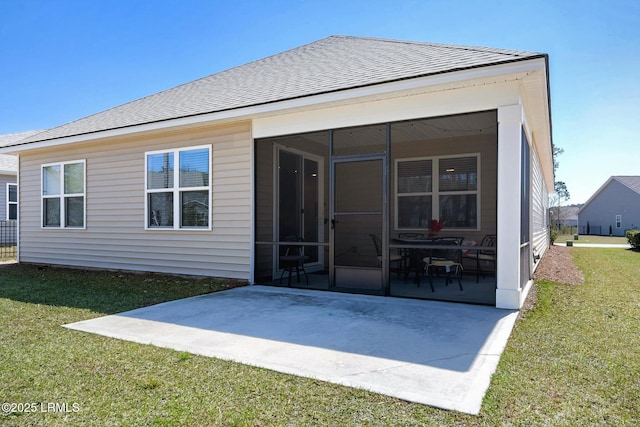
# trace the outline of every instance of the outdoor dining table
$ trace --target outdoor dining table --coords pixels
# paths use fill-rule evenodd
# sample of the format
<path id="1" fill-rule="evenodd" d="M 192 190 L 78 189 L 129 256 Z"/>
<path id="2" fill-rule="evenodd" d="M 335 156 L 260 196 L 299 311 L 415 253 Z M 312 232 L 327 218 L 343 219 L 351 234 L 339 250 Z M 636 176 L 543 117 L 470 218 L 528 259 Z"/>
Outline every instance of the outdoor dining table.
<path id="1" fill-rule="evenodd" d="M 393 238 L 389 246 L 392 249 L 398 249 L 407 253 L 408 264 L 404 270 L 404 278 L 406 282 L 410 274 L 415 273 L 414 283 L 419 286 L 424 265 L 423 258 L 428 257 L 433 250 L 451 249 L 451 244 L 439 244 L 438 241 L 457 239 L 462 243 L 464 239 L 453 237 L 435 237 L 431 238 Z M 466 246 L 459 243 L 456 249 L 463 251 L 474 251 L 482 248 L 475 246 Z"/>
<path id="2" fill-rule="evenodd" d="M 392 249 L 398 249 L 402 252 L 406 252 L 408 260 L 408 264 L 404 270 L 404 280 L 407 281 L 411 272 L 415 272 L 415 282 L 419 287 L 420 283 L 420 277 L 422 272 L 423 264 L 421 260 L 428 250 L 438 249 L 438 245 L 434 243 L 436 239 L 430 238 L 393 238 L 389 247 Z"/>

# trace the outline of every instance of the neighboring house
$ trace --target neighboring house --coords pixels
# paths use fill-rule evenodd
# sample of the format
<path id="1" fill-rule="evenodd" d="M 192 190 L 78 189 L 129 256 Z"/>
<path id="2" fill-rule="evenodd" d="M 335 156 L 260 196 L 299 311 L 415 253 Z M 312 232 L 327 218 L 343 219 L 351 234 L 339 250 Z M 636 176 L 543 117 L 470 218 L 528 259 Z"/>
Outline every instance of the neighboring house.
<path id="1" fill-rule="evenodd" d="M 611 176 L 578 211 L 579 232 L 582 234 L 603 235 L 624 236 L 626 230 L 640 228 L 640 176 Z"/>
<path id="2" fill-rule="evenodd" d="M 18 164 L 16 156 L 4 155 L 0 155 L 0 221 L 11 220 L 17 220 L 17 174 Z"/>
<path id="3" fill-rule="evenodd" d="M 18 190 L 17 185 L 18 157 L 13 155 L 0 154 L 0 221 L 13 220 L 17 220 L 18 214 Z M 0 135 L 0 150 L 3 146 L 12 145 L 21 140 L 39 132 L 30 131 L 32 132 L 26 132 Z"/>
<path id="4" fill-rule="evenodd" d="M 549 208 L 551 220 L 551 223 L 557 227 L 567 226 L 568 227 L 578 227 L 578 211 L 580 208 L 580 206 L 564 206 L 556 207 L 558 206 Z"/>
<path id="5" fill-rule="evenodd" d="M 548 248 L 548 193 L 554 189 L 547 54 L 520 51 L 367 38 L 335 36 L 206 77 L 49 130 L 3 149 L 20 156 L 21 262 L 215 276 L 242 279 L 258 284 L 277 284 L 303 262 L 306 272 L 290 286 L 373 294 L 483 303 L 516 310 L 521 306 L 530 286 L 534 260 Z M 424 233 L 431 218 L 445 222 L 439 236 L 464 238 L 462 248 L 473 266 L 481 264 L 472 245 L 487 235 L 497 235 L 497 246 L 489 246 L 479 275 L 465 273 L 459 286 L 445 285 L 443 277 L 435 277 L 437 290 L 426 286 L 422 258 L 432 250 L 406 241 L 406 233 Z M 421 274 L 408 280 L 412 267 Z M 446 268 L 446 277 L 462 272 Z M 294 246 L 291 238 L 305 239 Z"/>
<path id="6" fill-rule="evenodd" d="M 17 242 L 18 197 L 18 186 L 17 182 L 18 162 L 18 156 L 1 154 L 0 155 L 0 256 L 5 253 L 6 248 L 15 246 Z M 14 144 L 20 140 L 33 135 L 38 132 L 25 132 L 19 133 L 0 135 L 0 149 L 7 145 Z"/>

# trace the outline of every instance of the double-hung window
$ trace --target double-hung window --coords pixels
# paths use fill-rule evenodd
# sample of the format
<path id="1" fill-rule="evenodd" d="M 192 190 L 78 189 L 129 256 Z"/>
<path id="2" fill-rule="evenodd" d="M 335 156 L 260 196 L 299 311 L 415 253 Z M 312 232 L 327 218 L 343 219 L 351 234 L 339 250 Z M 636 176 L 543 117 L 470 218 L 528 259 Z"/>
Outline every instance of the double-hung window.
<path id="1" fill-rule="evenodd" d="M 85 160 L 42 165 L 42 226 L 48 228 L 85 228 L 85 190 L 86 186 L 85 167 Z"/>
<path id="2" fill-rule="evenodd" d="M 396 169 L 397 175 L 396 180 L 397 186 L 396 211 L 397 229 L 414 229 L 427 228 L 429 220 L 434 219 L 433 212 L 433 159 L 430 158 L 426 159 L 420 159 L 404 160 L 398 161 Z"/>
<path id="3" fill-rule="evenodd" d="M 17 220 L 18 216 L 18 189 L 17 184 L 11 183 L 7 183 L 7 206 L 6 210 L 7 214 L 6 220 Z"/>
<path id="4" fill-rule="evenodd" d="M 442 221 L 446 229 L 477 229 L 479 222 L 478 214 L 479 198 L 479 154 L 406 159 L 397 159 L 396 164 L 396 229 L 426 229 L 430 220 L 434 219 Z"/>
<path id="5" fill-rule="evenodd" d="M 211 193 L 211 146 L 200 146 L 170 150 L 147 152 L 145 161 L 146 165 L 145 205 L 146 213 L 146 221 L 145 228 L 150 229 L 211 229 L 211 211 L 210 207 Z"/>

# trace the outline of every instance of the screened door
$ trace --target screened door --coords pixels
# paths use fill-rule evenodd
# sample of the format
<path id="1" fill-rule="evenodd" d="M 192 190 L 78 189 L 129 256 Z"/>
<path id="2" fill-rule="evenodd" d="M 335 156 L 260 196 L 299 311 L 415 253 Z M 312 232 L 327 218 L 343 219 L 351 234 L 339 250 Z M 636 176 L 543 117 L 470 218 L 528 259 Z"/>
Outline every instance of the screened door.
<path id="1" fill-rule="evenodd" d="M 361 291 L 372 293 L 383 293 L 383 255 L 384 199 L 383 195 L 384 183 L 384 158 L 367 158 L 357 160 L 341 160 L 333 162 L 333 206 L 331 219 L 332 223 L 332 260 L 333 286 L 338 289 Z"/>

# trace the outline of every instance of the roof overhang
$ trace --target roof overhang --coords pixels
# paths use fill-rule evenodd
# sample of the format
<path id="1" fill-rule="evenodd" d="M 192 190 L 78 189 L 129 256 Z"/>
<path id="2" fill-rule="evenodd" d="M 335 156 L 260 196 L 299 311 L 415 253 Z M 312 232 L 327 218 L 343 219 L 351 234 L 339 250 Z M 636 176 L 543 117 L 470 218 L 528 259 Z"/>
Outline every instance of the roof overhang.
<path id="1" fill-rule="evenodd" d="M 361 102 L 395 96 L 399 93 L 424 92 L 436 87 L 438 91 L 456 89 L 470 80 L 479 85 L 500 82 L 510 79 L 522 81 L 524 109 L 531 115 L 529 123 L 540 146 L 538 150 L 541 160 L 552 159 L 550 106 L 549 101 L 547 55 L 541 55 L 536 57 L 504 63 L 384 83 L 257 105 L 184 117 L 60 138 L 12 145 L 0 148 L 0 153 L 8 153 L 15 154 L 26 151 L 82 143 L 89 143 L 113 138 L 134 136 L 240 121 L 298 111 L 303 111 Z"/>
<path id="2" fill-rule="evenodd" d="M 553 162 L 553 144 L 551 110 L 550 88 L 549 77 L 548 56 L 544 55 L 540 60 L 539 66 L 536 72 L 530 74 L 521 80 L 521 90 L 523 107 L 525 111 L 526 121 L 533 139 L 532 144 L 538 155 L 547 187 L 550 193 L 554 192 L 555 180 Z"/>

